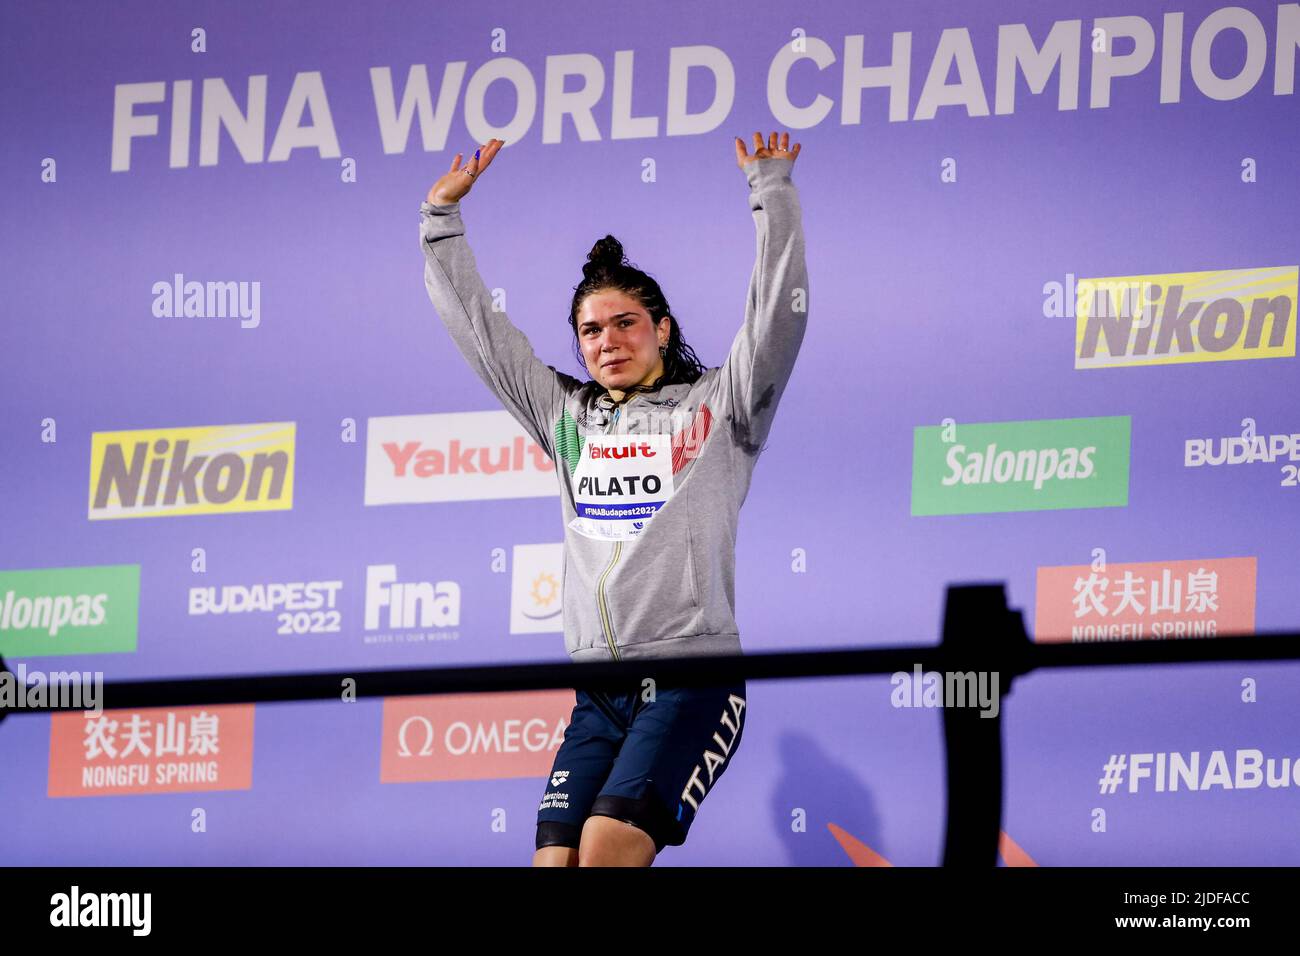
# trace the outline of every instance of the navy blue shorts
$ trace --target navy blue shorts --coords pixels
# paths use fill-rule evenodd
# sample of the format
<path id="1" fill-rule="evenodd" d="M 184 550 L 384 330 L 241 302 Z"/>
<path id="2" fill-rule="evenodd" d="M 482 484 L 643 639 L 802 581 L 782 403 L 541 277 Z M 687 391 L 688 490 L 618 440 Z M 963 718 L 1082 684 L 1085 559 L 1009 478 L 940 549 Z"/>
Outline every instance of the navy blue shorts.
<path id="1" fill-rule="evenodd" d="M 743 733 L 746 688 L 743 680 L 724 687 L 656 687 L 653 701 L 640 685 L 623 693 L 576 690 L 576 705 L 555 760 L 538 813 L 536 847 L 559 846 L 578 848 L 583 823 L 590 816 L 609 816 L 635 825 L 652 837 L 657 853 L 667 845 L 682 845 L 701 803 L 730 763 Z"/>

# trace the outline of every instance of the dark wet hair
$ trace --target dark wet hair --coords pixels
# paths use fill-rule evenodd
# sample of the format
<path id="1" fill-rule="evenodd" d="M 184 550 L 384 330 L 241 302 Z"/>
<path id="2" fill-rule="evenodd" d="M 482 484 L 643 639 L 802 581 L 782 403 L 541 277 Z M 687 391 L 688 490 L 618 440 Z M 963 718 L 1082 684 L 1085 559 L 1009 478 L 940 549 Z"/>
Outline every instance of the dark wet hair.
<path id="1" fill-rule="evenodd" d="M 671 328 L 664 358 L 664 374 L 652 384 L 628 387 L 625 392 L 652 391 L 666 385 L 693 384 L 706 370 L 682 335 L 680 328 L 656 280 L 629 262 L 619 241 L 611 235 L 607 235 L 594 244 L 583 267 L 584 278 L 575 288 L 571 306 L 570 323 L 574 336 L 575 354 L 582 368 L 586 369 L 578 329 L 578 315 L 583 301 L 590 295 L 607 290 L 616 290 L 636 299 L 649 314 L 656 329 L 664 316 L 670 317 Z"/>

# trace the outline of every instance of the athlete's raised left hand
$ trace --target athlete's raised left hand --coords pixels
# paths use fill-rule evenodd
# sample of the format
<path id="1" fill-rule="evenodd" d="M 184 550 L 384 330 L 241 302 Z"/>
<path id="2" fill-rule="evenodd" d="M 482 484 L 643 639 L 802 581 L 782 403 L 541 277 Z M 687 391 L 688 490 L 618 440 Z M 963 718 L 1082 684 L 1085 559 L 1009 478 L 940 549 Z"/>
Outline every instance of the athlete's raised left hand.
<path id="1" fill-rule="evenodd" d="M 426 198 L 430 204 L 441 205 L 461 201 L 478 180 L 478 176 L 488 168 L 496 154 L 505 143 L 499 139 L 493 138 L 478 148 L 468 164 L 461 166 L 462 154 L 456 153 L 449 170 L 430 188 Z"/>
<path id="2" fill-rule="evenodd" d="M 795 161 L 800 151 L 801 145 L 796 143 L 793 148 L 789 148 L 789 134 L 772 131 L 769 136 L 768 143 L 764 145 L 761 134 L 757 131 L 753 135 L 754 154 L 750 154 L 740 137 L 735 137 L 735 147 L 738 166 L 743 169 L 748 163 L 767 158 L 780 158 Z"/>

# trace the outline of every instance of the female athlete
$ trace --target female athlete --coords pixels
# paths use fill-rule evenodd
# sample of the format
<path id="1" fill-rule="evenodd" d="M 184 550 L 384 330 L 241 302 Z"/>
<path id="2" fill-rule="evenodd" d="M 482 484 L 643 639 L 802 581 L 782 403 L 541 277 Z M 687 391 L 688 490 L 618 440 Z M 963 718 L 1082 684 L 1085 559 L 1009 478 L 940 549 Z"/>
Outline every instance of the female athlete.
<path id="1" fill-rule="evenodd" d="M 773 131 L 766 142 L 755 132 L 752 153 L 736 138 L 736 161 L 746 176 L 758 247 L 743 323 L 722 366 L 705 369 L 687 343 L 657 281 L 628 262 L 613 235 L 599 239 L 588 256 L 566 320 L 589 382 L 570 377 L 537 359 L 526 336 L 495 308 L 465 237 L 460 203 L 491 164 L 504 142 L 491 139 L 463 166 L 461 153 L 430 190 L 419 214 L 426 289 L 438 315 L 473 370 L 556 465 L 564 523 L 562 602 L 566 648 L 575 662 L 742 653 L 734 613 L 734 561 L 738 514 L 805 334 L 808 290 L 800 202 L 790 174 L 801 147 Z M 745 681 L 714 688 L 631 685 L 619 694 L 576 689 L 576 703 L 539 807 L 534 865 L 650 865 L 665 845 L 683 845 L 689 826 L 739 746 L 745 721 Z"/>

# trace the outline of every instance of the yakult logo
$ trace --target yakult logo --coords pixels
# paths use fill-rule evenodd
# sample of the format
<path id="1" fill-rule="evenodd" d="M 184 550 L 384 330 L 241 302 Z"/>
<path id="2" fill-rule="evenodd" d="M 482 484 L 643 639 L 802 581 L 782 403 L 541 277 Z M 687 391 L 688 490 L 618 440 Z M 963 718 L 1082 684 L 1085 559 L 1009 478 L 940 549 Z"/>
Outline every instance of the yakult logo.
<path id="1" fill-rule="evenodd" d="M 557 494 L 555 467 L 545 452 L 505 410 L 484 412 L 376 417 L 368 420 L 366 456 L 365 505 L 417 502 L 437 502 L 547 496 Z"/>
<path id="2" fill-rule="evenodd" d="M 589 453 L 589 457 L 593 459 L 605 459 L 646 458 L 654 457 L 657 453 L 647 441 L 640 443 L 632 443 L 616 446 L 603 446 L 593 443 L 589 443 L 585 446 Z"/>

